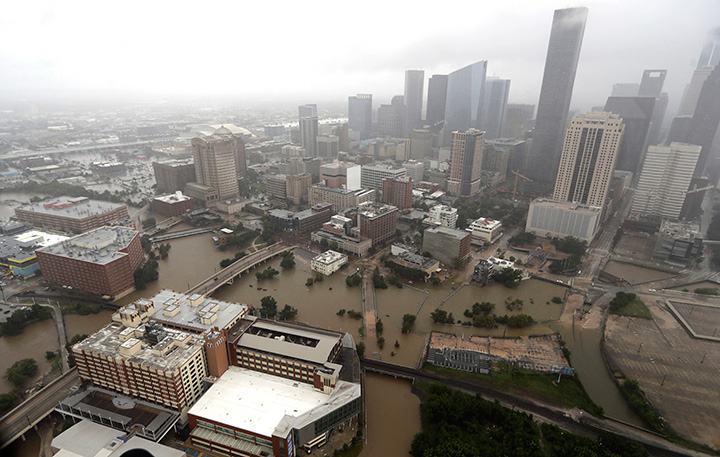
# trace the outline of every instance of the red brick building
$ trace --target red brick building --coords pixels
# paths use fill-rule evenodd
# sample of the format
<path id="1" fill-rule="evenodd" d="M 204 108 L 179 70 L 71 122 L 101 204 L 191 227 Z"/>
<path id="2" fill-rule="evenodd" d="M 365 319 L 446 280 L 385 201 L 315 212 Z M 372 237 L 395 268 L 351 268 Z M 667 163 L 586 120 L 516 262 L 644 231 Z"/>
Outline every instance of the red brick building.
<path id="1" fill-rule="evenodd" d="M 179 191 L 172 194 L 156 197 L 150 202 L 150 210 L 157 214 L 169 217 L 178 216 L 195 209 L 194 201 L 191 197 L 181 194 L 183 193 Z"/>
<path id="2" fill-rule="evenodd" d="M 363 204 L 358 207 L 358 222 L 360 233 L 360 237 L 364 239 L 371 239 L 373 247 L 383 244 L 395 236 L 396 227 L 399 214 L 397 207 L 389 205 L 367 204 Z"/>
<path id="3" fill-rule="evenodd" d="M 97 200 L 91 200 L 86 197 L 59 197 L 25 205 L 15 209 L 16 218 L 28 225 L 40 227 L 48 229 L 79 233 L 90 230 L 110 224 L 116 224 L 129 218 L 127 207 L 123 204 L 114 203 Z"/>
<path id="4" fill-rule="evenodd" d="M 43 278 L 49 282 L 82 290 L 100 295 L 106 295 L 117 297 L 124 295 L 135 289 L 134 272 L 142 264 L 143 256 L 139 233 L 126 227 L 114 227 L 103 227 L 36 251 Z"/>
<path id="5" fill-rule="evenodd" d="M 412 207 L 412 197 L 413 181 L 411 177 L 401 176 L 402 177 L 391 178 L 393 177 L 386 178 L 383 182 L 383 187 L 382 202 L 388 204 L 395 206 L 402 209 L 408 209 Z"/>

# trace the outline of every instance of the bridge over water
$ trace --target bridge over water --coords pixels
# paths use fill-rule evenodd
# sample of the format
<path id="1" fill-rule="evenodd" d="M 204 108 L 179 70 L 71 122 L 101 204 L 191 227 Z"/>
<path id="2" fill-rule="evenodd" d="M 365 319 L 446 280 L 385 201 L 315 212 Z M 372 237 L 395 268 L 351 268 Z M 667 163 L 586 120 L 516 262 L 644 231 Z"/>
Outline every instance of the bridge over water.
<path id="1" fill-rule="evenodd" d="M 168 233 L 164 233 L 159 235 L 155 235 L 149 238 L 149 241 L 153 243 L 158 242 L 179 238 L 201 234 L 211 232 L 217 228 L 217 226 L 213 226 L 211 227 L 207 227 L 190 229 Z"/>

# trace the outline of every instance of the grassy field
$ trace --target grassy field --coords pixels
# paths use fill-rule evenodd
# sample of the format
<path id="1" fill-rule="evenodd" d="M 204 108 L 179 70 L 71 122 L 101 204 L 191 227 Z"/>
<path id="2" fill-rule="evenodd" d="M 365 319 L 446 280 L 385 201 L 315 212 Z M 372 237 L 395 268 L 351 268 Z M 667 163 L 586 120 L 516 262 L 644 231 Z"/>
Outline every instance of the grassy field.
<path id="1" fill-rule="evenodd" d="M 614 314 L 646 319 L 651 320 L 652 318 L 651 314 L 649 310 L 642 300 L 636 298 L 628 304 L 617 310 L 611 310 L 610 312 Z"/>
<path id="2" fill-rule="evenodd" d="M 577 377 L 562 376 L 560 383 L 556 383 L 558 375 L 539 373 L 522 369 L 509 369 L 505 371 L 506 366 L 502 364 L 498 365 L 499 371 L 493 371 L 491 375 L 479 374 L 459 371 L 426 363 L 423 367 L 424 370 L 445 376 L 463 380 L 502 391 L 532 398 L 558 405 L 568 407 L 577 407 L 597 416 L 603 416 L 603 409 L 591 400 L 580 381 Z"/>

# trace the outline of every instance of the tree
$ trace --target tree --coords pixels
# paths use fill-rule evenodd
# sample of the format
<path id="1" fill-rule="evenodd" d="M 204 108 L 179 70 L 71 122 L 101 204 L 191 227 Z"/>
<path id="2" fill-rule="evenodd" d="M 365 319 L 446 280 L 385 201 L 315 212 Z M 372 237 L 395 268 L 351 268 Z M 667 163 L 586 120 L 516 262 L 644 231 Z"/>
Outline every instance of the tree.
<path id="1" fill-rule="evenodd" d="M 143 221 L 142 225 L 143 229 L 147 229 L 152 228 L 156 226 L 156 219 L 153 217 L 151 217 Z"/>
<path id="2" fill-rule="evenodd" d="M 337 251 L 338 249 L 338 243 L 334 240 L 329 243 L 329 248 L 334 251 Z"/>
<path id="3" fill-rule="evenodd" d="M 354 274 L 347 277 L 345 281 L 347 286 L 351 287 L 355 287 L 360 285 L 362 281 L 362 275 L 359 271 Z"/>
<path id="4" fill-rule="evenodd" d="M 403 320 L 401 332 L 404 333 L 409 333 L 412 329 L 416 320 L 416 316 L 413 314 L 407 314 L 403 315 Z"/>
<path id="5" fill-rule="evenodd" d="M 45 355 L 46 359 L 46 360 L 50 360 L 54 359 L 57 355 L 57 352 L 55 351 L 46 351 Z"/>
<path id="6" fill-rule="evenodd" d="M 356 348 L 357 352 L 359 357 L 364 357 L 365 349 L 366 348 L 365 343 L 361 341 L 357 343 Z"/>
<path id="7" fill-rule="evenodd" d="M 384 329 L 384 325 L 381 319 L 377 319 L 376 324 L 376 332 L 379 336 L 380 335 L 382 334 Z"/>
<path id="8" fill-rule="evenodd" d="M 510 267 L 506 267 L 500 271 L 492 274 L 492 279 L 508 288 L 514 288 L 518 286 L 522 277 L 522 271 Z"/>
<path id="9" fill-rule="evenodd" d="M 346 311 L 345 309 L 340 309 L 336 314 L 341 317 L 345 315 Z"/>
<path id="10" fill-rule="evenodd" d="M 291 320 L 297 315 L 298 311 L 297 309 L 287 304 L 286 303 L 284 307 L 279 313 L 279 320 L 285 321 L 286 320 Z"/>
<path id="11" fill-rule="evenodd" d="M 261 317 L 266 318 L 274 318 L 277 314 L 277 301 L 271 296 L 266 296 L 261 299 L 261 306 L 260 311 Z"/>
<path id="12" fill-rule="evenodd" d="M 384 347 L 385 339 L 383 336 L 379 336 L 376 341 L 379 348 L 381 349 Z"/>
<path id="13" fill-rule="evenodd" d="M 507 326 L 510 328 L 523 328 L 531 325 L 535 322 L 532 317 L 526 314 L 516 314 L 518 315 L 513 315 L 508 318 Z"/>
<path id="14" fill-rule="evenodd" d="M 257 280 L 260 281 L 258 280 L 270 279 L 279 274 L 279 271 L 270 266 L 269 265 L 266 269 L 260 272 L 256 272 L 255 275 Z"/>
<path id="15" fill-rule="evenodd" d="M 294 253 L 291 251 L 286 251 L 286 252 L 282 254 L 282 259 L 280 265 L 283 269 L 287 269 L 292 268 L 295 266 Z"/>
<path id="16" fill-rule="evenodd" d="M 313 285 L 314 284 L 314 280 L 311 276 L 310 278 L 307 278 L 305 285 L 308 286 L 308 287 Z"/>
<path id="17" fill-rule="evenodd" d="M 458 270 L 463 268 L 465 265 L 465 259 L 460 257 L 454 257 L 452 261 L 453 263 L 453 267 Z"/>
<path id="18" fill-rule="evenodd" d="M 527 232 L 523 232 L 514 236 L 509 239 L 509 245 L 519 245 L 528 244 L 534 242 L 537 236 L 533 233 Z"/>
<path id="19" fill-rule="evenodd" d="M 431 318 L 435 323 L 444 324 L 451 324 L 455 323 L 454 319 L 453 314 L 441 309 L 437 308 L 436 310 L 431 313 Z"/>
<path id="20" fill-rule="evenodd" d="M 0 394 L 0 411 L 4 411 L 9 410 L 15 405 L 19 398 L 15 393 L 12 392 Z"/>
<path id="21" fill-rule="evenodd" d="M 384 278 L 381 274 L 378 267 L 376 266 L 373 272 L 372 280 L 373 282 L 373 286 L 377 289 L 387 289 L 387 283 L 386 283 Z"/>
<path id="22" fill-rule="evenodd" d="M 28 377 L 34 376 L 38 370 L 37 362 L 31 358 L 25 358 L 14 363 L 11 367 L 7 368 L 3 377 L 17 387 L 22 387 L 26 382 Z"/>

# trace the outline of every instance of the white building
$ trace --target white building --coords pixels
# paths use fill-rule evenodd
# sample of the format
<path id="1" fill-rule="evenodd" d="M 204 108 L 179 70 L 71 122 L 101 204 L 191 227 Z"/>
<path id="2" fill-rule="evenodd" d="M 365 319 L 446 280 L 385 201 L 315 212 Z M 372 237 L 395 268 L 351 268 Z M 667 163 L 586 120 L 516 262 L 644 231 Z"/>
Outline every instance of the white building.
<path id="1" fill-rule="evenodd" d="M 311 259 L 311 269 L 324 275 L 329 276 L 339 269 L 348 262 L 348 256 L 344 254 L 331 250 L 329 250 Z"/>
<path id="2" fill-rule="evenodd" d="M 457 209 L 442 204 L 431 207 L 429 211 L 429 216 L 426 222 L 451 228 L 456 228 L 456 223 L 458 218 Z"/>
<path id="3" fill-rule="evenodd" d="M 403 167 L 407 169 L 407 176 L 412 178 L 414 183 L 418 182 L 423 181 L 424 169 L 424 163 L 416 160 L 410 160 L 403 163 Z"/>
<path id="4" fill-rule="evenodd" d="M 531 203 L 526 224 L 526 231 L 541 236 L 557 237 L 561 238 L 572 236 L 584 241 L 591 242 L 598 231 L 602 209 L 598 207 L 591 207 L 568 202 L 557 202 L 541 199 L 536 199 Z"/>
<path id="5" fill-rule="evenodd" d="M 393 165 L 380 163 L 376 164 L 363 165 L 361 168 L 361 187 L 367 189 L 382 190 L 382 184 L 386 178 L 398 178 L 407 174 L 407 170 L 403 167 L 396 167 Z"/>
<path id="6" fill-rule="evenodd" d="M 493 243 L 503 234 L 502 229 L 502 225 L 500 221 L 495 220 L 488 218 L 480 218 L 472 222 L 472 223 L 466 230 L 472 233 L 472 242 L 476 244 L 480 244 L 485 242 L 489 243 Z"/>

